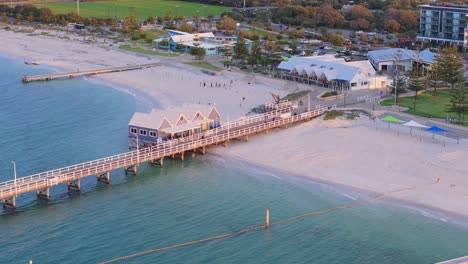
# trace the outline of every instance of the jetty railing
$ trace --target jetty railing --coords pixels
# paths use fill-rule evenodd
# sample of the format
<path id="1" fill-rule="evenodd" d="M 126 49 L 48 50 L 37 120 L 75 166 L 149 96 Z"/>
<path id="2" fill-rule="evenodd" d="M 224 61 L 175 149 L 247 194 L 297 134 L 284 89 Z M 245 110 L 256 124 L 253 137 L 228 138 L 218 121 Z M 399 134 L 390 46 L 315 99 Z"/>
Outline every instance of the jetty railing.
<path id="1" fill-rule="evenodd" d="M 81 163 L 65 167 L 18 178 L 0 183 L 0 198 L 4 199 L 23 193 L 46 188 L 63 183 L 75 181 L 85 177 L 107 173 L 113 170 L 137 165 L 144 162 L 157 160 L 171 155 L 183 153 L 187 151 L 198 149 L 210 145 L 222 143 L 234 139 L 265 131 L 271 129 L 284 126 L 321 115 L 328 109 L 322 108 L 313 111 L 282 118 L 276 118 L 272 120 L 259 117 L 251 118 L 247 124 L 235 122 L 231 124 L 233 126 L 226 130 L 222 129 L 219 133 L 197 138 L 187 142 L 178 142 L 171 140 L 163 145 L 156 145 L 107 157 Z"/>
<path id="2" fill-rule="evenodd" d="M 150 64 L 143 64 L 126 66 L 120 67 L 116 67 L 104 69 L 90 70 L 82 71 L 78 71 L 62 73 L 55 73 L 39 75 L 31 76 L 24 76 L 22 79 L 23 82 L 26 83 L 33 81 L 46 81 L 58 78 L 64 77 L 69 78 L 73 78 L 77 76 L 86 75 L 94 75 L 107 73 L 127 71 L 148 68 L 162 65 L 159 63 L 152 63 Z"/>

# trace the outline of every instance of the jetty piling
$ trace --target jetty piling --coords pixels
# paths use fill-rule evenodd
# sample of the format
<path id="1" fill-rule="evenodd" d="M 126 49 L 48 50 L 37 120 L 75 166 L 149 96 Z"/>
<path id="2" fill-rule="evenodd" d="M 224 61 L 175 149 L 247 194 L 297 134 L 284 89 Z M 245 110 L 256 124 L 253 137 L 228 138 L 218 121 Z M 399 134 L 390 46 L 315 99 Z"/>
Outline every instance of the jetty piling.
<path id="1" fill-rule="evenodd" d="M 135 150 L 99 159 L 86 162 L 18 178 L 14 180 L 0 182 L 0 197 L 3 207 L 9 207 L 16 208 L 16 196 L 25 193 L 35 191 L 38 199 L 43 199 L 50 200 L 50 188 L 56 185 L 66 183 L 70 189 L 81 190 L 80 180 L 86 177 L 97 175 L 97 180 L 110 184 L 110 172 L 117 169 L 124 169 L 125 173 L 131 173 L 136 175 L 138 171 L 138 165 L 145 162 L 153 162 L 163 168 L 164 158 L 173 156 L 184 160 L 184 155 L 185 151 L 200 150 L 203 155 L 206 151 L 206 146 L 215 145 L 220 143 L 227 147 L 228 140 L 245 138 L 246 136 L 260 133 L 285 126 L 285 124 L 293 124 L 308 119 L 319 116 L 326 112 L 327 108 L 322 108 L 287 117 L 265 120 L 261 115 L 250 117 L 249 121 L 235 122 L 224 125 L 218 128 L 210 135 L 203 136 L 199 135 L 180 141 L 173 140 L 156 145 L 142 148 L 139 147 Z M 269 225 L 269 211 L 267 211 L 267 225 Z"/>

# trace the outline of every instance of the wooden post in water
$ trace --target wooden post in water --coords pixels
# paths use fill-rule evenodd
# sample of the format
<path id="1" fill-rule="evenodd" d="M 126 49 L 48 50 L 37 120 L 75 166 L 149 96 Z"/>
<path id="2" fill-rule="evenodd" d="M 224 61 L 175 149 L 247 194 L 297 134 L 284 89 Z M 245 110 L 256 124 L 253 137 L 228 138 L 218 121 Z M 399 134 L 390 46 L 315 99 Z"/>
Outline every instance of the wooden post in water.
<path id="1" fill-rule="evenodd" d="M 268 208 L 266 211 L 266 220 L 265 227 L 268 229 L 270 225 L 270 221 L 269 219 L 270 215 L 269 210 Z"/>

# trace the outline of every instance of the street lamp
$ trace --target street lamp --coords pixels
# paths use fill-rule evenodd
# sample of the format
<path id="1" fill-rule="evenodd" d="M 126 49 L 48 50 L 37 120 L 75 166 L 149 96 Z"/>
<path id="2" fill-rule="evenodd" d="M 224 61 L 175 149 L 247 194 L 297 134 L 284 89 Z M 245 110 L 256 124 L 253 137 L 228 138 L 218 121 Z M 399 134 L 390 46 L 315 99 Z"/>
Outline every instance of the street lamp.
<path id="1" fill-rule="evenodd" d="M 14 177 L 15 195 L 17 191 L 17 184 L 16 186 L 17 176 L 16 167 L 16 163 L 15 161 L 11 161 L 13 165 Z"/>

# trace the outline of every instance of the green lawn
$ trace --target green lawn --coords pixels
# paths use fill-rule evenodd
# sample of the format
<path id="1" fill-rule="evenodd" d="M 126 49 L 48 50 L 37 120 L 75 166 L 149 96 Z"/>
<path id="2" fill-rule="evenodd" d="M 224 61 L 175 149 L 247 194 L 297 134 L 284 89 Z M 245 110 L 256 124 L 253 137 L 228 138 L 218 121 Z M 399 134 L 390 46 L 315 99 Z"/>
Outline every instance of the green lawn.
<path id="1" fill-rule="evenodd" d="M 138 47 L 133 47 L 129 45 L 120 45 L 119 48 L 120 49 L 134 52 L 148 55 L 152 55 L 168 57 L 178 57 L 179 55 L 180 54 L 173 53 L 169 53 L 157 52 L 150 50 L 145 49 Z"/>
<path id="2" fill-rule="evenodd" d="M 164 16 L 168 10 L 172 10 L 173 16 L 178 16 L 193 17 L 194 13 L 198 10 L 201 17 L 206 16 L 210 13 L 215 16 L 223 12 L 227 12 L 231 10 L 231 7 L 208 5 L 197 3 L 168 0 L 113 0 L 115 1 L 80 2 L 80 15 L 86 17 L 115 17 L 118 19 L 122 19 L 129 16 L 129 7 L 135 7 L 136 16 L 140 19 L 145 19 L 151 16 Z M 46 7 L 52 10 L 56 14 L 65 14 L 77 11 L 76 2 L 70 3 L 57 3 L 35 4 L 39 8 Z"/>
<path id="3" fill-rule="evenodd" d="M 449 102 L 450 98 L 449 94 L 449 90 L 442 90 L 438 91 L 436 96 L 432 96 L 432 92 L 426 92 L 417 96 L 416 105 L 416 111 L 414 111 L 413 106 L 413 97 L 409 97 L 399 98 L 400 103 L 397 105 L 409 108 L 408 113 L 426 117 L 446 118 L 446 114 L 445 110 Z M 388 99 L 381 102 L 381 105 L 388 106 L 394 104 L 394 99 Z M 449 117 L 456 118 L 456 115 L 453 113 L 449 113 Z"/>
<path id="4" fill-rule="evenodd" d="M 191 65 L 193 66 L 202 68 L 213 71 L 218 72 L 224 70 L 211 64 L 205 61 L 197 61 L 195 62 L 185 62 L 185 64 Z"/>

